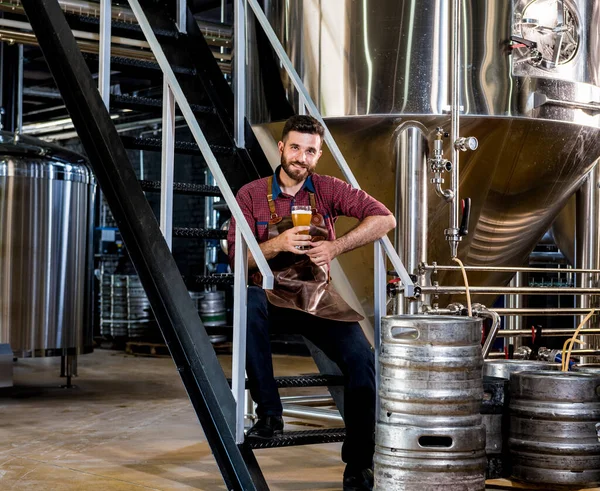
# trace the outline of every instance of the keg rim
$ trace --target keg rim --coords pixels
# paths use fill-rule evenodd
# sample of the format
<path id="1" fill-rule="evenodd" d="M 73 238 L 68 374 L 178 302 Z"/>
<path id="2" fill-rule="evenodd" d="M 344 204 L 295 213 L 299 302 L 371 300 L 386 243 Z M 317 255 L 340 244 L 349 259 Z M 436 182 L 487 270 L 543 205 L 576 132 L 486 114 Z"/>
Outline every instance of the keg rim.
<path id="1" fill-rule="evenodd" d="M 550 378 L 561 379 L 576 378 L 592 380 L 598 378 L 598 376 L 591 373 L 570 371 L 537 370 L 526 370 L 522 371 L 514 372 L 513 376 L 519 377 L 542 378 Z"/>
<path id="2" fill-rule="evenodd" d="M 482 318 L 470 316 L 437 315 L 425 314 L 417 314 L 413 315 L 407 314 L 402 314 L 400 315 L 392 315 L 384 316 L 381 320 L 394 321 L 405 321 L 403 320 L 412 321 L 427 320 L 431 324 L 445 324 L 449 321 L 460 321 L 474 323 L 480 323 Z"/>

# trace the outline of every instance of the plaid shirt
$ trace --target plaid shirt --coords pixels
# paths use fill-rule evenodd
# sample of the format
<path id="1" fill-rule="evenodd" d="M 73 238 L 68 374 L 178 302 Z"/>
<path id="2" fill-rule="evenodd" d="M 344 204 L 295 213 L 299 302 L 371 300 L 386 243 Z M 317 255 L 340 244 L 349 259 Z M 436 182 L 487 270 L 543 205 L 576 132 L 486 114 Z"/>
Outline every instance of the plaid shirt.
<path id="1" fill-rule="evenodd" d="M 309 192 L 314 192 L 316 201 L 317 211 L 322 214 L 329 233 L 328 240 L 332 241 L 336 238 L 334 225 L 337 217 L 342 216 L 354 217 L 361 220 L 369 216 L 384 215 L 392 214 L 384 205 L 363 191 L 355 189 L 347 183 L 334 177 L 315 174 L 306 179 L 303 186 L 294 197 L 283 193 L 278 183 L 277 177 L 280 167 L 275 170 L 272 187 L 272 192 L 277 214 L 281 217 L 290 216 L 292 205 L 310 205 Z M 262 178 L 251 182 L 242 187 L 237 193 L 236 198 L 246 219 L 258 242 L 265 242 L 268 238 L 268 223 L 270 219 L 270 212 L 267 199 L 267 178 Z M 228 251 L 231 265 L 233 266 L 235 250 L 235 220 L 232 218 L 228 234 Z"/>

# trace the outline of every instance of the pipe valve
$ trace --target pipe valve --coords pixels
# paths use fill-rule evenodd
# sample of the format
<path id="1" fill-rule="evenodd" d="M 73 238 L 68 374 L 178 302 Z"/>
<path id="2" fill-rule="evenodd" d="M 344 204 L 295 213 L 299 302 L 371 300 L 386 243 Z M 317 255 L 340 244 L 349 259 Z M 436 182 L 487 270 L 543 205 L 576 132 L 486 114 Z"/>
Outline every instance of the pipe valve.
<path id="1" fill-rule="evenodd" d="M 436 194 L 449 202 L 454 198 L 454 192 L 450 189 L 442 189 L 442 185 L 445 181 L 442 177 L 442 173 L 447 172 L 452 172 L 453 168 L 453 163 L 443 157 L 443 139 L 448 137 L 449 135 L 443 128 L 439 127 L 436 129 L 433 152 L 433 157 L 428 160 L 431 172 L 435 174 L 430 180 L 430 182 L 435 185 Z"/>

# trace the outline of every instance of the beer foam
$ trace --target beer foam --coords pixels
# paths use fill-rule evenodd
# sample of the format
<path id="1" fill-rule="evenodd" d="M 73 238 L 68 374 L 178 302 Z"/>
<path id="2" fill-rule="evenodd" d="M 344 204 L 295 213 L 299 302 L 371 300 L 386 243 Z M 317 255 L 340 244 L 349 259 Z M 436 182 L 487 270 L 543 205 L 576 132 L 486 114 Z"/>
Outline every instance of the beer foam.
<path id="1" fill-rule="evenodd" d="M 295 214 L 312 214 L 312 211 L 308 210 L 293 210 L 292 213 Z"/>

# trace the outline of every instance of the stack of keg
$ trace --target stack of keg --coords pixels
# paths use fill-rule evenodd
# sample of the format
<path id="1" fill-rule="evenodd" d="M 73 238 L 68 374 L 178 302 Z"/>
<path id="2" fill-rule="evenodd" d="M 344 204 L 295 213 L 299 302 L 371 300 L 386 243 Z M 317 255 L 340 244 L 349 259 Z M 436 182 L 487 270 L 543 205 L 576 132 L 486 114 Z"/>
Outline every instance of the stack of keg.
<path id="1" fill-rule="evenodd" d="M 146 338 L 154 336 L 157 329 L 148 299 L 137 275 L 100 274 L 100 324 L 101 334 L 106 337 L 121 338 Z"/>
<path id="2" fill-rule="evenodd" d="M 214 290 L 199 292 L 189 292 L 191 297 L 195 304 L 203 324 L 206 328 L 221 327 L 227 325 L 227 315 L 225 297 L 225 291 Z M 212 343 L 224 342 L 228 337 L 222 333 L 218 334 L 209 334 Z"/>
<path id="3" fill-rule="evenodd" d="M 375 467 L 375 489 L 379 491 L 483 491 L 485 487 L 485 432 L 480 413 L 483 393 L 481 339 L 481 320 L 467 317 L 433 316 L 390 316 L 382 319 L 382 341 L 379 360 L 379 391 L 380 403 L 376 434 Z"/>
<path id="4" fill-rule="evenodd" d="M 571 372 L 526 371 L 512 374 L 510 392 L 510 434 L 509 443 L 512 461 L 512 477 L 523 481 L 551 485 L 566 485 L 573 486 L 596 485 L 600 483 L 600 373 Z"/>
<path id="5" fill-rule="evenodd" d="M 509 393 L 508 384 L 513 373 L 529 370 L 546 370 L 559 371 L 561 367 L 560 363 L 554 363 L 546 361 L 510 359 L 493 359 L 484 361 L 483 373 L 485 386 L 487 381 L 498 379 L 503 379 L 505 384 L 502 405 L 492 412 L 487 411 L 482 414 L 484 425 L 486 429 L 486 453 L 488 461 L 488 478 L 510 477 L 510 457 L 508 447 L 509 423 L 508 409 Z"/>

